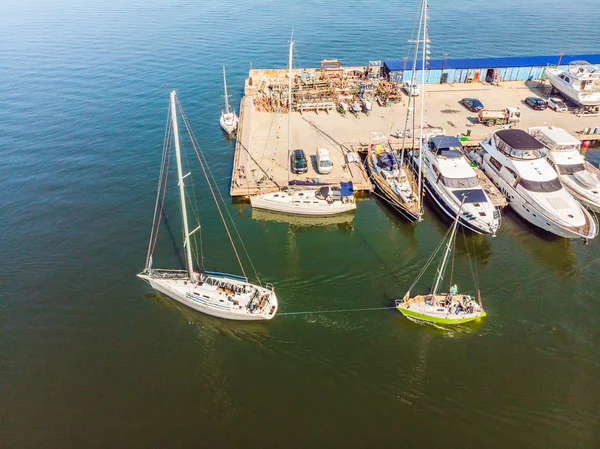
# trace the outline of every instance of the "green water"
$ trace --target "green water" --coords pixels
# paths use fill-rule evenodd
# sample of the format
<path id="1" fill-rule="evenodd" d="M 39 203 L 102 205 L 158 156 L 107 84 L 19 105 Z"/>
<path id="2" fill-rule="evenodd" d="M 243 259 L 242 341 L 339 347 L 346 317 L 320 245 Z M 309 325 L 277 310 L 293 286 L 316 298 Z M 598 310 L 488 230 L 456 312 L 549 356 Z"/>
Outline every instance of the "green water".
<path id="1" fill-rule="evenodd" d="M 462 292 L 475 292 L 469 261 L 476 264 L 487 318 L 479 323 L 448 330 L 410 322 L 388 306 L 404 294 L 448 227 L 428 208 L 425 221 L 415 226 L 402 221 L 373 198 L 363 197 L 351 222 L 320 226 L 264 220 L 245 205 L 225 200 L 262 280 L 275 283 L 282 313 L 269 323 L 231 323 L 204 316 L 157 295 L 135 275 L 143 268 L 152 217 L 169 90 L 174 87 L 224 194 L 228 192 L 232 149 L 217 124 L 222 105 L 221 64 L 226 64 L 232 104 L 237 107 L 248 67 L 285 67 L 290 28 L 294 26 L 298 65 L 315 65 L 321 58 L 337 57 L 345 64 L 404 57 L 417 8 L 410 2 L 278 2 L 134 1 L 127 4 L 113 0 L 95 2 L 7 0 L 0 5 L 0 149 L 2 169 L 0 183 L 0 448 L 283 448 L 309 447 L 592 448 L 599 447 L 600 321 L 597 290 L 600 240 L 584 244 L 543 236 L 507 211 L 497 237 L 458 237 L 454 279 Z M 548 39 L 548 11 L 561 9 L 558 0 L 542 5 L 531 0 L 511 1 L 509 5 L 456 0 L 431 6 L 432 55 L 448 52 L 453 57 L 596 52 L 585 23 L 597 10 L 597 1 L 582 1 L 570 14 L 575 27 L 565 23 Z M 195 179 L 195 203 L 202 214 L 205 268 L 240 272 L 189 147 L 184 144 Z M 172 184 L 153 265 L 179 268 L 175 247 L 181 244 L 176 187 Z M 499 38 L 476 43 L 464 33 L 464 21 L 493 25 Z M 382 307 L 372 311 L 292 315 L 288 312 Z M 431 270 L 415 288 L 426 291 L 435 275 Z M 600 153 L 591 150 L 587 157 L 598 165 Z"/>

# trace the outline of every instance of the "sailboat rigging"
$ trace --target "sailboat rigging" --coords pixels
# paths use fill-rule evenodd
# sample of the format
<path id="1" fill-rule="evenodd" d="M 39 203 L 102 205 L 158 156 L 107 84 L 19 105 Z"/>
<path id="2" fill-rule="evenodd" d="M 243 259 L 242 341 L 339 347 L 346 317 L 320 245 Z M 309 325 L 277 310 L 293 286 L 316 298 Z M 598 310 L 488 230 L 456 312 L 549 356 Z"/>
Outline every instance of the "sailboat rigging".
<path id="1" fill-rule="evenodd" d="M 474 297 L 463 294 L 459 294 L 456 285 L 451 285 L 449 293 L 439 293 L 439 289 L 447 268 L 449 256 L 454 249 L 460 214 L 465 198 L 463 197 L 459 211 L 456 215 L 453 225 L 449 228 L 444 237 L 402 299 L 396 300 L 396 307 L 405 316 L 419 320 L 433 323 L 454 325 L 472 321 L 487 316 L 482 306 L 478 288 L 478 302 Z M 424 274 L 436 255 L 446 243 L 446 248 L 437 270 L 430 294 L 411 297 L 410 292 Z"/>
<path id="2" fill-rule="evenodd" d="M 417 173 L 413 173 L 404 161 L 408 121 L 410 112 L 414 110 L 414 95 L 416 64 L 424 21 L 424 10 L 422 5 L 417 36 L 410 86 L 408 91 L 409 99 L 403 135 L 401 154 L 394 150 L 385 136 L 378 133 L 372 133 L 366 160 L 367 169 L 378 193 L 390 206 L 403 217 L 411 221 L 421 221 L 423 212 L 422 206 L 421 181 L 416 179 Z"/>
<path id="3" fill-rule="evenodd" d="M 145 281 L 154 289 L 193 309 L 216 317 L 234 320 L 270 320 L 275 316 L 279 304 L 272 285 L 256 285 L 248 281 L 239 256 L 215 193 L 214 180 L 209 179 L 210 169 L 202 159 L 192 132 L 173 91 L 170 95 L 170 124 L 167 128 L 160 175 L 153 225 L 145 268 L 138 276 Z M 197 273 L 194 269 L 190 238 L 201 227 L 199 226 L 190 232 L 189 227 L 184 179 L 190 174 L 183 175 L 177 116 L 177 105 L 197 155 L 199 162 L 241 268 L 244 276 L 217 272 L 201 271 Z M 171 136 L 173 140 L 177 168 L 180 208 L 183 227 L 183 245 L 185 252 L 185 270 L 167 269 L 156 269 L 152 267 L 152 258 L 158 233 L 167 183 Z"/>

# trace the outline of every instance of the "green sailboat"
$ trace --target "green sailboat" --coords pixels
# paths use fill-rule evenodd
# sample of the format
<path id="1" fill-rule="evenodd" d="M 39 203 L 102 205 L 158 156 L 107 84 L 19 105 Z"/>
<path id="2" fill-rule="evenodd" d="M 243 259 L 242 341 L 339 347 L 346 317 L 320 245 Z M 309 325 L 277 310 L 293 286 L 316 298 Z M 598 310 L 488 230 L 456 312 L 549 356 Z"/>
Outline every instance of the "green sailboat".
<path id="1" fill-rule="evenodd" d="M 456 285 L 450 287 L 449 293 L 439 293 L 438 289 L 443 279 L 450 253 L 454 247 L 462 203 L 453 224 L 440 243 L 435 251 L 421 271 L 411 287 L 402 299 L 396 300 L 396 307 L 403 315 L 419 320 L 438 324 L 451 325 L 466 323 L 480 319 L 487 315 L 482 306 L 480 294 L 478 288 L 477 301 L 474 297 L 464 294 L 459 294 Z M 437 271 L 437 275 L 431 293 L 426 295 L 410 296 L 410 291 L 422 276 L 439 250 L 443 247 L 446 242 L 446 248 Z"/>

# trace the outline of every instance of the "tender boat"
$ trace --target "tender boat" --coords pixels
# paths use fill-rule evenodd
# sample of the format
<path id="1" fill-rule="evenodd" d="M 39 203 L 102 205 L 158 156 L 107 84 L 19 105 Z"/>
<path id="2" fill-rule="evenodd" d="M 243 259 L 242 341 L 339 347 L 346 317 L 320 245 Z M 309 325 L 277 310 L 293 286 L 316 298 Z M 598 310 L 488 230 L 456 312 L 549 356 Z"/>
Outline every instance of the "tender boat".
<path id="1" fill-rule="evenodd" d="M 413 167 L 418 171 L 418 163 L 419 153 L 423 151 L 423 177 L 425 190 L 440 211 L 449 218 L 453 219 L 461 208 L 459 216 L 459 224 L 476 233 L 495 235 L 501 223 L 501 214 L 483 188 L 477 175 L 462 151 L 462 145 L 456 137 L 446 136 L 434 136 L 421 145 L 421 149 L 412 152 L 412 159 Z"/>
<path id="2" fill-rule="evenodd" d="M 547 68 L 545 72 L 552 88 L 579 105 L 586 106 L 593 106 L 592 110 L 596 112 L 600 111 L 600 70 L 586 61 L 573 61 L 569 65 L 566 71 L 558 68 L 553 69 Z"/>
<path id="3" fill-rule="evenodd" d="M 478 289 L 478 300 L 471 296 L 463 294 L 459 294 L 456 285 L 450 287 L 450 293 L 439 293 L 438 291 L 449 261 L 449 255 L 454 247 L 460 216 L 460 207 L 452 225 L 449 229 L 436 250 L 402 299 L 396 301 L 396 308 L 405 316 L 422 321 L 446 325 L 453 325 L 465 323 L 477 320 L 486 316 Z M 431 294 L 410 297 L 410 291 L 417 283 L 433 260 L 434 256 L 445 244 L 446 248 L 437 271 L 437 275 Z"/>
<path id="4" fill-rule="evenodd" d="M 272 284 L 258 285 L 249 282 L 246 276 L 207 271 L 195 272 L 190 242 L 192 236 L 201 226 L 196 227 L 193 231 L 189 231 L 184 180 L 189 174 L 183 175 L 180 151 L 177 120 L 176 95 L 173 90 L 170 99 L 171 118 L 167 136 L 173 135 L 177 168 L 179 193 L 183 230 L 186 270 L 166 269 L 156 269 L 152 267 L 152 257 L 163 211 L 164 198 L 168 175 L 168 158 L 170 154 L 170 142 L 167 137 L 162 161 L 161 175 L 156 203 L 153 225 L 145 268 L 138 276 L 145 281 L 155 290 L 191 308 L 208 315 L 231 320 L 271 320 L 278 310 L 278 302 Z M 198 149 L 193 135 L 189 133 L 195 149 Z M 220 213 L 220 207 L 213 193 L 213 197 Z M 187 129 L 189 124 L 183 116 Z M 244 271 L 240 261 L 240 268 Z"/>
<path id="5" fill-rule="evenodd" d="M 417 186 L 411 171 L 401 160 L 397 154 L 390 146 L 385 135 L 381 133 L 371 133 L 371 138 L 366 163 L 368 171 L 378 194 L 398 213 L 403 217 L 411 221 L 416 221 L 420 218 L 418 198 L 416 194 Z"/>
<path id="6" fill-rule="evenodd" d="M 225 97 L 225 109 L 222 111 L 220 121 L 221 126 L 225 132 L 230 135 L 237 129 L 238 123 L 238 117 L 236 113 L 232 110 L 230 108 L 228 101 L 228 96 L 226 78 L 225 68 L 223 65 L 223 74 Z"/>
<path id="7" fill-rule="evenodd" d="M 528 129 L 532 135 L 546 147 L 545 153 L 550 164 L 555 170 L 562 185 L 583 205 L 595 212 L 600 212 L 600 170 L 589 162 L 585 158 L 580 152 L 581 148 L 581 142 L 562 128 L 552 127 L 538 127 Z"/>
<path id="8" fill-rule="evenodd" d="M 585 240 L 593 238 L 598 234 L 598 226 L 595 217 L 579 204 L 561 184 L 556 173 L 544 156 L 544 147 L 539 141 L 523 130 L 517 129 L 497 130 L 481 143 L 481 148 L 475 152 L 474 156 L 488 177 L 506 197 L 510 205 L 517 214 L 534 225 L 549 232 L 565 238 L 581 238 Z"/>

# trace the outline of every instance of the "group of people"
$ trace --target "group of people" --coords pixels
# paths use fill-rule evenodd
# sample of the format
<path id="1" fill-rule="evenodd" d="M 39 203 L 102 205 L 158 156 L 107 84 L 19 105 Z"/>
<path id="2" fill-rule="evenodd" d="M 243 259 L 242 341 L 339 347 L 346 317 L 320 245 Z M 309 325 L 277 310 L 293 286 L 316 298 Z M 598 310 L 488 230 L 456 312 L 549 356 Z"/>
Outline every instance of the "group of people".
<path id="1" fill-rule="evenodd" d="M 454 301 L 453 298 L 458 293 L 458 289 L 456 284 L 451 286 L 450 291 L 447 296 L 446 300 L 446 304 L 448 308 L 449 313 L 453 313 L 458 314 L 462 312 L 471 314 L 474 310 L 473 302 L 471 300 L 466 304 L 463 303 L 463 297 L 461 296 L 458 300 Z"/>

